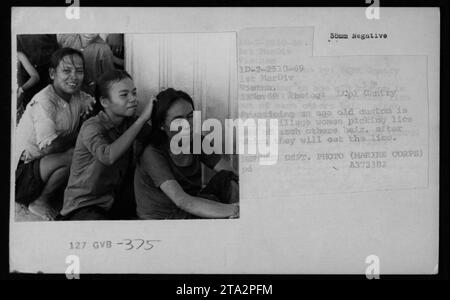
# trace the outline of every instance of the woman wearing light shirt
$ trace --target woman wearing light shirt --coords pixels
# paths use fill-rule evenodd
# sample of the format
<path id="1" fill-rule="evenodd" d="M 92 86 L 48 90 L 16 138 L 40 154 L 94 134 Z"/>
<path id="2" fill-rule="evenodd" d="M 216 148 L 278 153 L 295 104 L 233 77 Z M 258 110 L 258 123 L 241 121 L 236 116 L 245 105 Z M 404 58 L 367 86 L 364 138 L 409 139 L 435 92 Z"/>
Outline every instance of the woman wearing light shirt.
<path id="1" fill-rule="evenodd" d="M 14 165 L 16 169 L 16 186 L 15 201 L 28 207 L 29 211 L 45 220 L 53 220 L 58 213 L 50 204 L 51 198 L 58 189 L 63 187 L 67 182 L 74 144 L 76 139 L 82 118 L 90 112 L 95 101 L 92 97 L 80 90 L 84 77 L 84 61 L 82 53 L 74 49 L 68 48 L 63 48 L 54 52 L 51 57 L 49 73 L 52 83 L 36 94 L 28 104 L 16 130 L 15 156 Z"/>

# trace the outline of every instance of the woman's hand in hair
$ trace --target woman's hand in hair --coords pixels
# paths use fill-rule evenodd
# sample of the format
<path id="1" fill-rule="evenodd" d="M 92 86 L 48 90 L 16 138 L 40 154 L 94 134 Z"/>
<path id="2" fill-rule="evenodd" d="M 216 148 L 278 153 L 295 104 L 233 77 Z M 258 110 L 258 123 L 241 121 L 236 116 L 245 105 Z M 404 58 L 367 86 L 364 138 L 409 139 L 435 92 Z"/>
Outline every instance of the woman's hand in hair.
<path id="1" fill-rule="evenodd" d="M 150 120 L 154 104 L 155 101 L 156 103 L 156 100 L 150 100 L 146 105 L 141 114 L 140 117 L 141 118 L 146 122 Z"/>

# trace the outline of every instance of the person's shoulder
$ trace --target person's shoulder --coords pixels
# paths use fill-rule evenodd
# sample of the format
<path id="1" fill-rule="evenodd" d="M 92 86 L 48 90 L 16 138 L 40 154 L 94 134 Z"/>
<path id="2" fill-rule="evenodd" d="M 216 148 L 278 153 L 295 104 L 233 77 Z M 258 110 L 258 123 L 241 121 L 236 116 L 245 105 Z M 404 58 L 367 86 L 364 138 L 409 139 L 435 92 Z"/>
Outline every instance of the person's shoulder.
<path id="1" fill-rule="evenodd" d="M 34 95 L 30 102 L 31 106 L 33 106 L 36 104 L 38 104 L 46 108 L 55 107 L 56 103 L 56 95 L 51 85 L 48 85 L 40 91 Z"/>
<path id="2" fill-rule="evenodd" d="M 151 143 L 149 143 L 149 144 L 145 146 L 143 153 L 144 156 L 148 156 L 152 157 L 156 156 L 161 157 L 161 155 L 163 156 L 167 156 L 166 150 L 165 152 L 163 148 L 163 147 L 155 145 Z"/>
<path id="3" fill-rule="evenodd" d="M 39 99 L 42 98 L 53 100 L 55 93 L 51 85 L 52 84 L 49 84 L 38 92 L 36 93 L 34 97 L 39 98 Z"/>
<path id="4" fill-rule="evenodd" d="M 160 147 L 152 144 L 149 144 L 144 147 L 144 149 L 141 154 L 139 160 L 139 164 L 145 168 L 147 168 L 150 166 L 153 168 L 158 168 L 158 171 L 161 166 L 168 165 L 170 159 L 169 154 Z"/>
<path id="5" fill-rule="evenodd" d="M 162 152 L 162 151 L 161 147 L 157 146 L 153 144 L 149 143 L 145 148 L 144 151 L 151 152 Z"/>
<path id="6" fill-rule="evenodd" d="M 104 129 L 104 126 L 101 124 L 103 123 L 99 115 L 99 114 L 96 115 L 91 117 L 85 121 L 83 123 L 80 129 L 80 133 L 84 133 L 89 132 L 96 131 L 96 132 L 105 130 Z"/>
<path id="7" fill-rule="evenodd" d="M 110 47 L 104 40 L 100 39 L 94 43 L 95 50 L 101 55 L 113 55 L 112 51 Z"/>

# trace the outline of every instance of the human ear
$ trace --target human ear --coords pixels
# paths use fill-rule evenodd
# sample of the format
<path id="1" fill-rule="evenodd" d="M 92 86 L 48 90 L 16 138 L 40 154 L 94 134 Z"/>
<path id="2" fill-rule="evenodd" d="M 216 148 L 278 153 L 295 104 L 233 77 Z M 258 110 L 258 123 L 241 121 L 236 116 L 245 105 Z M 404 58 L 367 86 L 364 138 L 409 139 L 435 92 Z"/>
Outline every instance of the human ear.
<path id="1" fill-rule="evenodd" d="M 56 72 L 54 68 L 49 68 L 49 76 L 51 80 L 54 80 L 55 76 L 55 72 Z"/>
<path id="2" fill-rule="evenodd" d="M 100 97 L 100 99 L 99 99 L 102 106 L 104 107 L 108 107 L 109 105 L 109 99 L 105 97 Z"/>

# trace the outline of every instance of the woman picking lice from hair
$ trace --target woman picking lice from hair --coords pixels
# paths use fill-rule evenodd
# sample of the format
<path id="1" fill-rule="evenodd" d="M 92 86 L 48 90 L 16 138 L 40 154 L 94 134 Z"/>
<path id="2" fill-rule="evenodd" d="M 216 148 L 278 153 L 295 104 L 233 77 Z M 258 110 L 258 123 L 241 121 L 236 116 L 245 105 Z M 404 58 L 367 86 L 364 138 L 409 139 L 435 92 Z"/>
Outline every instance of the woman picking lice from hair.
<path id="1" fill-rule="evenodd" d="M 98 102 L 102 106 L 99 113 L 85 122 L 82 126 L 76 142 L 70 173 L 69 181 L 64 194 L 64 204 L 60 214 L 62 220 L 107 220 L 111 218 L 110 211 L 116 199 L 118 190 L 124 178 L 128 165 L 133 143 L 138 134 L 150 119 L 154 101 L 149 101 L 138 118 L 134 118 L 137 106 L 136 88 L 131 77 L 127 72 L 120 70 L 107 71 L 97 82 Z"/>
<path id="2" fill-rule="evenodd" d="M 142 153 L 138 159 L 134 180 L 137 214 L 140 219 L 181 219 L 204 218 L 239 218 L 238 191 L 238 176 L 228 160 L 217 154 L 188 154 L 174 154 L 170 148 L 170 141 L 178 132 L 169 130 L 171 123 L 182 119 L 188 121 L 190 126 L 190 141 L 193 142 L 193 116 L 194 106 L 192 98 L 184 92 L 170 88 L 157 94 L 157 101 L 152 113 L 152 131 L 151 138 L 147 140 Z M 202 164 L 217 172 L 211 179 L 206 187 L 202 188 Z"/>

